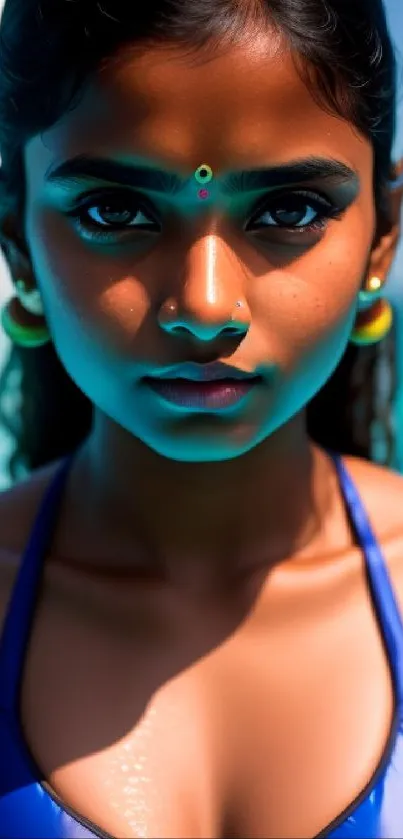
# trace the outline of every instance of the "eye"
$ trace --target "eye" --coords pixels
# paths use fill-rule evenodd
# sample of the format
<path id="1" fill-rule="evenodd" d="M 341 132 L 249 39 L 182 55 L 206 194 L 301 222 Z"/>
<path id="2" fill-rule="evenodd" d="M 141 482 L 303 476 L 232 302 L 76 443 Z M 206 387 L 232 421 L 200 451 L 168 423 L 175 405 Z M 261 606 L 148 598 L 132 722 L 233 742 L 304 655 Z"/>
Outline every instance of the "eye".
<path id="1" fill-rule="evenodd" d="M 95 205 L 87 210 L 89 218 L 95 223 L 101 226 L 107 227 L 112 226 L 112 227 L 141 226 L 150 226 L 150 220 L 142 210 L 141 207 L 135 210 L 125 208 L 121 209 L 110 204 L 103 205 Z"/>
<path id="2" fill-rule="evenodd" d="M 329 219 L 341 218 L 342 210 L 322 196 L 311 192 L 299 191 L 270 197 L 265 203 L 260 205 L 259 211 L 254 214 L 246 229 L 250 231 L 255 231 L 267 228 L 273 228 L 299 234 L 324 229 Z"/>
<path id="3" fill-rule="evenodd" d="M 73 220 L 80 233 L 84 238 L 111 241 L 132 235 L 137 230 L 141 232 L 160 232 L 160 226 L 156 220 L 152 211 L 147 205 L 146 200 L 141 196 L 137 196 L 132 193 L 120 193 L 106 194 L 105 192 L 101 194 L 88 196 L 81 199 L 73 210 L 67 213 Z"/>

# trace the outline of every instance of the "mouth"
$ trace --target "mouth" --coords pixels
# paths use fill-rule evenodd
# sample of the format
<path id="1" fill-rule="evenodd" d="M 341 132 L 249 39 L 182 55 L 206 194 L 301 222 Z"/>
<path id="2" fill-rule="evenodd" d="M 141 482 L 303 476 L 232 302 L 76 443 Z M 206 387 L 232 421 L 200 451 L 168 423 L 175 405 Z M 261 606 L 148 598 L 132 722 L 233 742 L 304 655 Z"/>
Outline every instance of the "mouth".
<path id="1" fill-rule="evenodd" d="M 262 383 L 262 377 L 254 374 L 247 374 L 234 370 L 228 373 L 228 366 L 222 365 L 203 365 L 194 365 L 192 369 L 175 376 L 165 373 L 160 376 L 148 376 L 143 381 L 157 396 L 165 402 L 188 411 L 221 411 L 235 407 Z"/>

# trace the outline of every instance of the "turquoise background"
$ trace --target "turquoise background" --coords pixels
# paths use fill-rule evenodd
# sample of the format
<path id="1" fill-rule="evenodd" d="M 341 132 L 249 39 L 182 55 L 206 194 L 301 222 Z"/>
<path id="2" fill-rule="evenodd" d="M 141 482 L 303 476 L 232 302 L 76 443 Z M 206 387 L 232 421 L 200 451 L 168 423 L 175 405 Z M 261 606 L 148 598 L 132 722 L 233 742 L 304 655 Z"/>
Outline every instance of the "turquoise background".
<path id="1" fill-rule="evenodd" d="M 393 270 L 390 277 L 388 293 L 397 310 L 398 358 L 398 379 L 399 385 L 395 408 L 395 418 L 397 441 L 396 468 L 403 473 L 403 234 Z M 396 47 L 399 69 L 398 126 L 395 145 L 395 160 L 403 156 L 403 0 L 385 0 L 392 36 Z M 9 482 L 5 469 L 6 461 L 9 455 L 12 443 L 5 431 L 0 428 L 0 489 L 6 487 Z M 1 307 L 11 293 L 11 286 L 6 266 L 0 257 L 0 305 Z M 4 335 L 0 333 L 0 367 L 4 362 L 8 349 L 8 342 Z M 4 0 L 0 0 L 0 14 L 3 7 Z"/>

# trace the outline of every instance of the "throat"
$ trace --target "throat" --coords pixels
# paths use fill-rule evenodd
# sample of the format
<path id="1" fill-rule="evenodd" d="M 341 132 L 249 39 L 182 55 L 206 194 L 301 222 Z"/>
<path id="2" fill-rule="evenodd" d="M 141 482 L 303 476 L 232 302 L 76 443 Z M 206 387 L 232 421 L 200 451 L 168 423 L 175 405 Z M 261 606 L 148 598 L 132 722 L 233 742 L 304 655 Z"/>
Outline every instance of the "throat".
<path id="1" fill-rule="evenodd" d="M 281 470 L 267 457 L 266 469 L 251 467 L 246 458 L 237 474 L 232 474 L 233 464 L 204 464 L 198 477 L 196 464 L 185 464 L 192 472 L 178 470 L 181 480 L 169 470 L 169 477 L 154 470 L 146 471 L 141 463 L 131 473 L 141 475 L 141 480 L 127 484 L 127 470 L 95 459 L 92 452 L 83 450 L 73 466 L 67 489 L 55 547 L 55 562 L 73 571 L 123 586 L 131 580 L 141 583 L 173 585 L 196 590 L 234 583 L 263 567 L 269 569 L 283 560 L 292 558 L 320 544 L 334 511 L 334 497 L 339 494 L 333 465 L 327 455 L 312 446 L 287 469 L 281 457 Z M 265 463 L 265 451 L 263 446 L 259 458 Z"/>

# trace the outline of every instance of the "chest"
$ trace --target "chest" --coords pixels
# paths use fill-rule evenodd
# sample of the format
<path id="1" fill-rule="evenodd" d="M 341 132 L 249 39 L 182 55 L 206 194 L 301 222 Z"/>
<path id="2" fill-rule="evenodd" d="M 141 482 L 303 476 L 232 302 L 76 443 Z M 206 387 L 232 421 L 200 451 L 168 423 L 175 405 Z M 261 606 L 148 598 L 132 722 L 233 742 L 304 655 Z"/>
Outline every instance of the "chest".
<path id="1" fill-rule="evenodd" d="M 269 837 L 313 837 L 345 809 L 369 782 L 381 759 L 391 727 L 393 712 L 393 695 L 389 671 L 379 631 L 369 603 L 364 596 L 327 610 L 309 623 L 290 611 L 289 622 L 275 632 L 271 621 L 247 620 L 219 644 L 200 644 L 200 632 L 180 638 L 155 646 L 141 637 L 129 645 L 66 618 L 62 610 L 40 609 L 25 665 L 21 709 L 25 739 L 49 786 L 66 805 L 114 837 Z"/>

